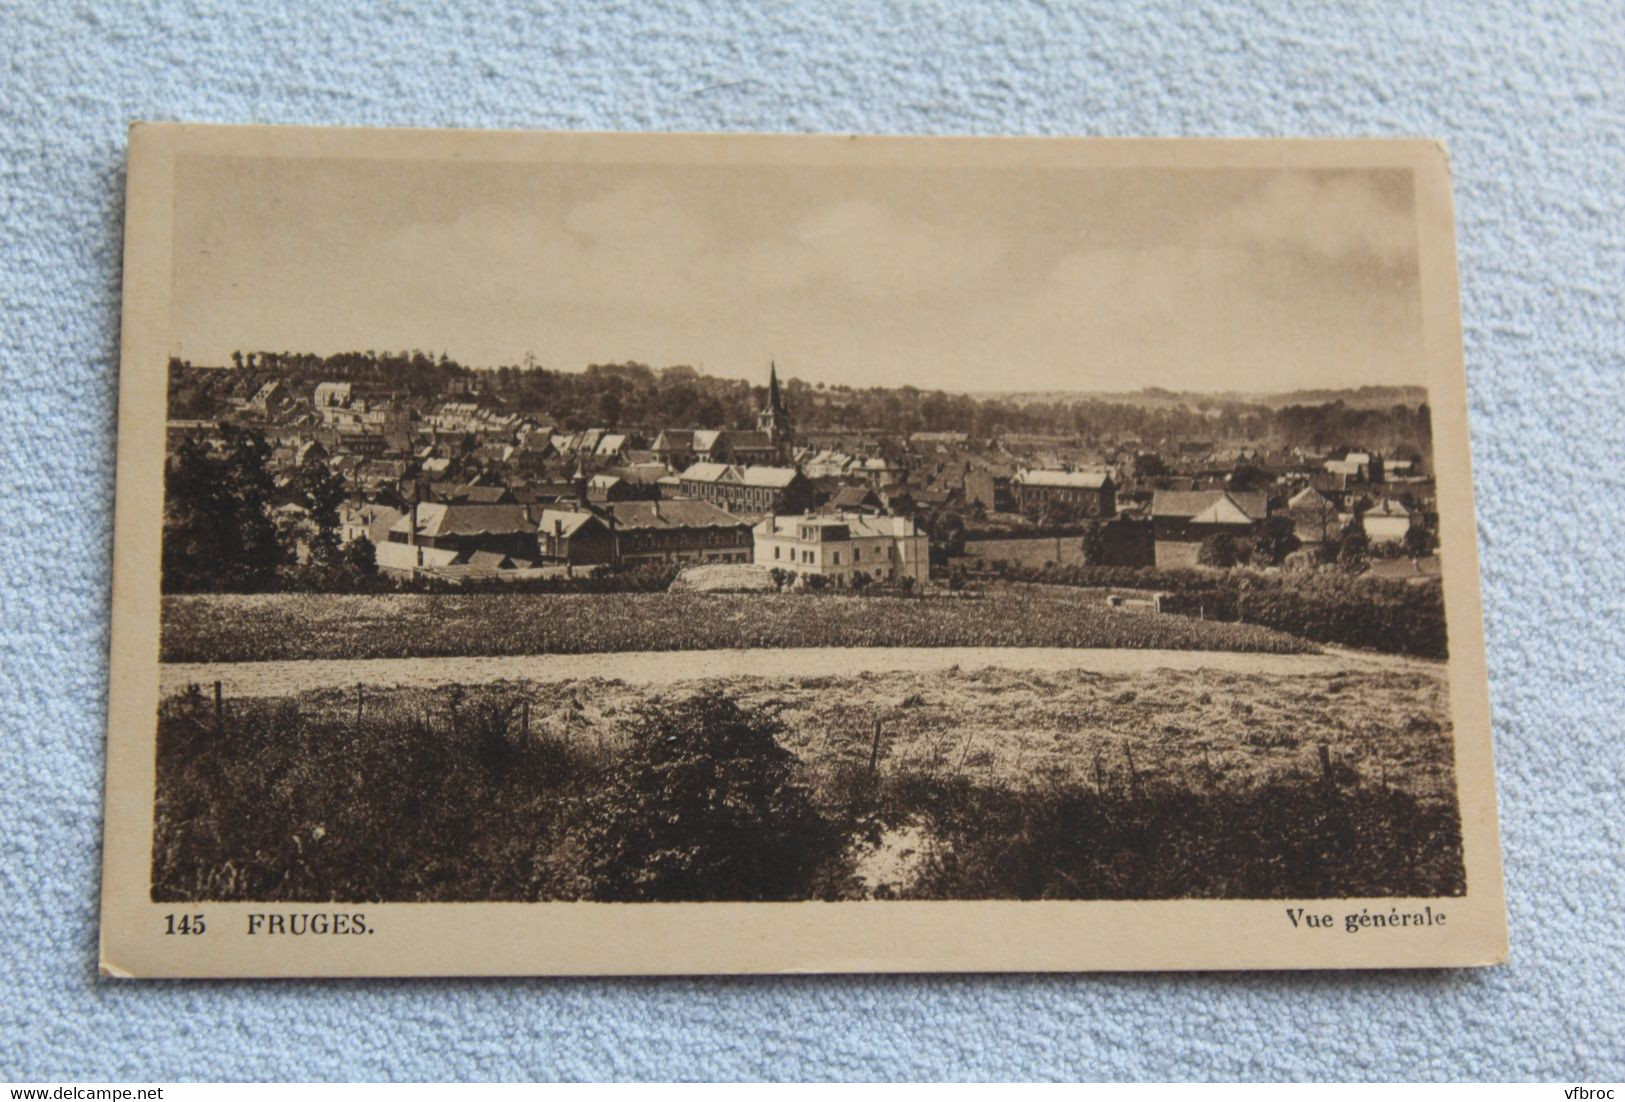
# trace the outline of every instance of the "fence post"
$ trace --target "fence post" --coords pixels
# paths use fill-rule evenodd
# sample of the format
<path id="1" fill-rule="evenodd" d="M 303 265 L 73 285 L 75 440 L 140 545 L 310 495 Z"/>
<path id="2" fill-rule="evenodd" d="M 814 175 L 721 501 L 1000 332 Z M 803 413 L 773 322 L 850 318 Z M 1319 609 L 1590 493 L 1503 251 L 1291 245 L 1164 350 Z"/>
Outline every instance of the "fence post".
<path id="1" fill-rule="evenodd" d="M 355 728 L 355 733 L 359 734 L 362 726 L 364 711 L 364 685 L 358 682 L 357 689 L 357 698 Z"/>
<path id="2" fill-rule="evenodd" d="M 523 741 L 528 741 L 530 726 L 530 703 L 528 699 L 524 699 L 521 705 L 521 737 Z"/>
<path id="3" fill-rule="evenodd" d="M 1329 747 L 1324 742 L 1318 745 L 1318 754 L 1324 783 L 1330 788 L 1334 785 L 1332 767 L 1329 752 Z"/>
<path id="4" fill-rule="evenodd" d="M 214 704 L 215 726 L 217 734 L 223 726 L 223 688 L 221 680 L 215 680 L 214 685 Z"/>
<path id="5" fill-rule="evenodd" d="M 1124 748 L 1129 774 L 1131 797 L 1138 798 L 1138 780 L 1137 771 L 1133 756 L 1131 747 L 1127 739 L 1124 739 Z"/>
<path id="6" fill-rule="evenodd" d="M 868 768 L 869 775 L 873 777 L 876 773 L 878 764 L 878 757 L 882 733 L 882 721 L 877 718 L 874 722 L 874 732 Z"/>

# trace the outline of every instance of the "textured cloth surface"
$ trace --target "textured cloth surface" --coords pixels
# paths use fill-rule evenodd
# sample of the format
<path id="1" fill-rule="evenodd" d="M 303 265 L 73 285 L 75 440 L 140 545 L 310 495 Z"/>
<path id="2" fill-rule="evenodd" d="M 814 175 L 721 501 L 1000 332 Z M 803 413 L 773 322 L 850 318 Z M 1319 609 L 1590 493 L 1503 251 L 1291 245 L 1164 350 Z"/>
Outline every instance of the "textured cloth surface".
<path id="1" fill-rule="evenodd" d="M 620 5 L 475 5 L 69 4 L 3 0 L 0 6 L 0 462 L 11 521 L 0 529 L 0 672 L 3 949 L 0 962 L 0 1079 L 692 1077 L 1458 1077 L 1625 1078 L 1624 734 L 1622 401 L 1625 7 L 1462 3 L 1414 13 L 1409 5 L 1066 5 L 713 5 L 696 0 Z M 125 126 L 131 119 L 546 128 L 1073 134 L 1433 135 L 1450 142 L 1455 172 L 1479 515 L 1513 950 L 1509 966 L 1455 973 L 128 984 L 95 979 Z"/>

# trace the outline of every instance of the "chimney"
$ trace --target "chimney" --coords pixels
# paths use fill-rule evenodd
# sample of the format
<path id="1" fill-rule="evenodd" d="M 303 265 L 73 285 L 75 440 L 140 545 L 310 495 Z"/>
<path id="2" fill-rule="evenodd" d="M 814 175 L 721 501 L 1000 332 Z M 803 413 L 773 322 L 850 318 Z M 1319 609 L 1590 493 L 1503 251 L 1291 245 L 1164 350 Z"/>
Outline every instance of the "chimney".
<path id="1" fill-rule="evenodd" d="M 584 459 L 578 454 L 577 464 L 573 479 L 576 495 L 577 503 L 582 509 L 586 509 L 588 502 L 588 481 Z"/>

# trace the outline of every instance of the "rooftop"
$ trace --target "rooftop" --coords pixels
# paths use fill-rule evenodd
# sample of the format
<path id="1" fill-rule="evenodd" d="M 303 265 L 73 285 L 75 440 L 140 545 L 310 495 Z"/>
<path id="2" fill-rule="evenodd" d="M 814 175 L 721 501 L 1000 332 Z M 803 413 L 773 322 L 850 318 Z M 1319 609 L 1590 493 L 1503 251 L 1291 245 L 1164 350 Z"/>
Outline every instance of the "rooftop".
<path id="1" fill-rule="evenodd" d="M 1221 491 L 1169 491 L 1157 490 L 1153 495 L 1151 512 L 1153 517 L 1196 518 L 1205 513 L 1209 513 L 1224 500 L 1228 502 L 1247 520 L 1259 520 L 1268 515 L 1267 495 L 1261 492 Z M 1219 512 L 1229 512 L 1221 508 Z"/>
<path id="2" fill-rule="evenodd" d="M 1071 471 L 1061 470 L 1022 470 L 1015 475 L 1014 481 L 1027 486 L 1098 489 L 1110 484 L 1110 473 L 1101 469 Z"/>
<path id="3" fill-rule="evenodd" d="M 743 526 L 745 522 L 711 503 L 692 499 L 679 499 L 667 501 L 649 502 L 644 501 L 616 503 L 608 507 L 612 512 L 618 528 L 625 530 L 642 530 L 711 527 L 722 528 L 735 528 Z"/>

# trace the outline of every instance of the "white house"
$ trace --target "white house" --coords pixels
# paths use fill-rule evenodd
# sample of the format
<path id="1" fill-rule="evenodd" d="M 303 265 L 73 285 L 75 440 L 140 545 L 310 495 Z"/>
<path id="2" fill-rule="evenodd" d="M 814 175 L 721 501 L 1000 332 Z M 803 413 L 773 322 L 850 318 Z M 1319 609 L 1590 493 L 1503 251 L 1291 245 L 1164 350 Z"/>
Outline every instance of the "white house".
<path id="1" fill-rule="evenodd" d="M 1408 509 L 1398 501 L 1391 499 L 1384 499 L 1366 510 L 1361 517 L 1362 527 L 1369 541 L 1375 543 L 1401 541 L 1412 526 L 1412 520 Z"/>
<path id="2" fill-rule="evenodd" d="M 837 586 L 847 586 L 859 571 L 878 582 L 896 582 L 908 577 L 921 586 L 929 579 L 929 540 L 908 517 L 840 513 L 773 516 L 765 518 L 753 528 L 755 564 L 791 570 L 802 576 L 821 575 Z"/>

